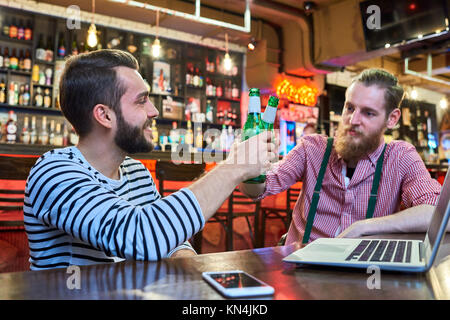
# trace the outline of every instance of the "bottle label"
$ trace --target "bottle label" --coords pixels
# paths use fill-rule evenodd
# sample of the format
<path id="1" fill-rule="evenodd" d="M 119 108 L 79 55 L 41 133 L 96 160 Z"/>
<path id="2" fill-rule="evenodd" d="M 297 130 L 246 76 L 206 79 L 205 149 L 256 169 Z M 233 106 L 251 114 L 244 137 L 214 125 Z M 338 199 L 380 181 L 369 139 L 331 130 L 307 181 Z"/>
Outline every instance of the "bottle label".
<path id="1" fill-rule="evenodd" d="M 263 121 L 270 124 L 273 124 L 276 116 L 277 108 L 271 107 L 272 106 L 267 106 L 263 115 L 262 118 Z"/>
<path id="2" fill-rule="evenodd" d="M 250 96 L 249 98 L 249 102 L 248 113 L 260 113 L 261 111 L 261 106 L 260 97 L 258 96 Z"/>

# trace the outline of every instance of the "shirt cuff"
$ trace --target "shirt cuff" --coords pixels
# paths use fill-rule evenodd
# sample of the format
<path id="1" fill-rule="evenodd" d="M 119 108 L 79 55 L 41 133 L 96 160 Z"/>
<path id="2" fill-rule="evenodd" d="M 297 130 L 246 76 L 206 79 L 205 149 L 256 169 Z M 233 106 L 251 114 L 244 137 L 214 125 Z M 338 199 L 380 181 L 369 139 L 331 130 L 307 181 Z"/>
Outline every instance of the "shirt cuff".
<path id="1" fill-rule="evenodd" d="M 173 249 L 168 253 L 167 257 L 171 257 L 173 254 L 179 250 L 183 249 L 187 249 L 192 251 L 197 254 L 197 253 L 190 243 L 188 242 L 190 241 L 187 241 L 177 247 Z"/>

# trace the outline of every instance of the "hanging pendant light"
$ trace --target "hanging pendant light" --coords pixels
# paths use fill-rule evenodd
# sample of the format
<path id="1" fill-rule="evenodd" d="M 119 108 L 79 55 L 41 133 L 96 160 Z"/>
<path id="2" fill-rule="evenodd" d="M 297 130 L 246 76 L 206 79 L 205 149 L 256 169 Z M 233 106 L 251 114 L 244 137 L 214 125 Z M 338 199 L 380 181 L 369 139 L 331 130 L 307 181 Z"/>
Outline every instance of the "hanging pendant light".
<path id="1" fill-rule="evenodd" d="M 230 56 L 228 52 L 228 35 L 226 32 L 225 36 L 226 44 L 226 51 L 224 59 L 224 69 L 227 71 L 231 71 L 232 67 L 232 61 Z"/>
<path id="2" fill-rule="evenodd" d="M 96 47 L 98 43 L 97 32 L 96 27 L 94 23 L 95 5 L 95 0 L 92 0 L 92 21 L 90 26 L 88 30 L 87 37 L 87 43 L 89 47 L 94 48 Z"/>
<path id="3" fill-rule="evenodd" d="M 153 43 L 152 48 L 152 53 L 153 57 L 158 58 L 161 54 L 161 47 L 160 42 L 158 38 L 159 28 L 159 10 L 157 10 L 156 23 L 156 37 Z"/>

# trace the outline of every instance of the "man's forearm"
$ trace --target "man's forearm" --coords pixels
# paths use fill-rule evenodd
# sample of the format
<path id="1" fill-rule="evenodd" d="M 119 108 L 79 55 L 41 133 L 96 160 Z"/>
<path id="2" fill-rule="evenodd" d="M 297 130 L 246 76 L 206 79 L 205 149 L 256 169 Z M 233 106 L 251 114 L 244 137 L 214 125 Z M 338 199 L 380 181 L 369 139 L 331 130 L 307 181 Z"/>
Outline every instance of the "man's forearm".
<path id="1" fill-rule="evenodd" d="M 434 209 L 434 206 L 425 204 L 413 207 L 412 207 L 391 215 L 387 216 L 358 221 L 353 224 L 339 235 L 339 237 L 355 237 L 378 234 L 389 233 L 405 233 L 426 232 L 429 226 Z M 450 224 L 446 229 L 450 232 Z"/>
<path id="2" fill-rule="evenodd" d="M 234 166 L 229 165 L 223 162 L 221 162 L 211 171 L 188 187 L 195 195 L 199 203 L 206 221 L 213 216 L 223 203 L 234 190 L 237 185 L 242 181 L 242 171 Z"/>

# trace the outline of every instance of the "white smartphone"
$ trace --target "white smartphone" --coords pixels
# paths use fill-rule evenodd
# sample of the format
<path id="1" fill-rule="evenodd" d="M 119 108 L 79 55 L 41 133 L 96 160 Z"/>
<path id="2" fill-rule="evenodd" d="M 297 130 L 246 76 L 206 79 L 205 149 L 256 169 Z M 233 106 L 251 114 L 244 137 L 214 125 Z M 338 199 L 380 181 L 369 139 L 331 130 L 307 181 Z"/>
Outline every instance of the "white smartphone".
<path id="1" fill-rule="evenodd" d="M 231 298 L 272 295 L 274 292 L 274 288 L 256 278 L 241 270 L 230 270 L 232 271 L 212 272 L 203 272 L 202 277 L 225 297 Z"/>

